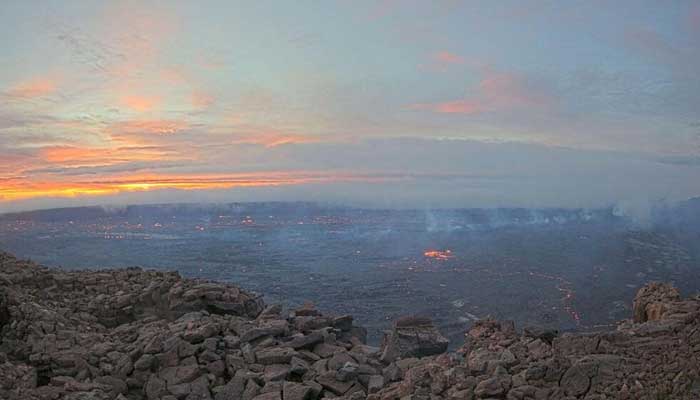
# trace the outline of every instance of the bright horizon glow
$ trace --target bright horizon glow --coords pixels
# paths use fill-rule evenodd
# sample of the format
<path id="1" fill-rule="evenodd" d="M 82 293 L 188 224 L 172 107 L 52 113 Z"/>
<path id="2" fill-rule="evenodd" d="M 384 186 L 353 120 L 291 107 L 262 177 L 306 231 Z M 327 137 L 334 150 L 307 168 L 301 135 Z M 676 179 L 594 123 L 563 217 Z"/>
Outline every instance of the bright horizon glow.
<path id="1" fill-rule="evenodd" d="M 57 206 L 157 201 L 319 200 L 383 207 L 538 206 L 591 207 L 618 203 L 684 199 L 700 193 L 700 3 L 688 0 L 665 4 L 643 1 L 555 3 L 537 0 L 500 2 L 448 0 L 406 0 L 311 2 L 235 2 L 65 1 L 44 0 L 0 3 L 0 212 Z"/>

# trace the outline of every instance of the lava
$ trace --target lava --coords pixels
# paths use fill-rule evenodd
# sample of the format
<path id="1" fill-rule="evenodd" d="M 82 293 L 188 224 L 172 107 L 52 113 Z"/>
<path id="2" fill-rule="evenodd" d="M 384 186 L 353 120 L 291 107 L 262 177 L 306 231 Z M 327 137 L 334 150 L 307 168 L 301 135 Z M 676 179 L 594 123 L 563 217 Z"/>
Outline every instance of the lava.
<path id="1" fill-rule="evenodd" d="M 427 250 L 424 252 L 424 256 L 426 257 L 435 259 L 440 260 L 447 260 L 454 257 L 452 254 L 451 250 L 448 249 L 443 251 L 439 250 Z"/>
<path id="2" fill-rule="evenodd" d="M 581 317 L 578 311 L 574 308 L 573 304 L 575 293 L 572 288 L 572 283 L 561 277 L 531 271 L 528 273 L 532 276 L 536 276 L 543 278 L 557 281 L 556 289 L 564 295 L 561 299 L 565 312 L 569 314 L 577 326 L 581 326 Z"/>

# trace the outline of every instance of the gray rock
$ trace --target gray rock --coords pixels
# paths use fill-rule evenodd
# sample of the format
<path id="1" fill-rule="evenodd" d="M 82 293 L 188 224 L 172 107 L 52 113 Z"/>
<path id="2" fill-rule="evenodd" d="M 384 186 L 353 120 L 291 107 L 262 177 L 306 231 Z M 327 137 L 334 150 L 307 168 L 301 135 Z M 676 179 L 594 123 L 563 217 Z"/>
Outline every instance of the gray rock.
<path id="1" fill-rule="evenodd" d="M 191 390 L 191 385 L 188 383 L 183 383 L 181 384 L 173 385 L 169 385 L 167 389 L 169 393 L 179 399 L 184 399 L 190 394 Z"/>
<path id="2" fill-rule="evenodd" d="M 305 335 L 302 333 L 294 336 L 293 339 L 287 342 L 283 343 L 283 345 L 296 349 L 307 348 L 313 348 L 313 346 L 323 341 L 323 335 L 318 332 L 312 332 L 307 335 Z"/>
<path id="3" fill-rule="evenodd" d="M 164 369 L 159 372 L 159 377 L 166 381 L 168 386 L 191 382 L 201 375 L 201 371 L 198 365 L 194 364 L 195 365 L 188 365 L 177 367 L 169 367 Z"/>
<path id="4" fill-rule="evenodd" d="M 285 347 L 274 347 L 274 348 L 259 350 L 261 351 L 256 352 L 256 358 L 258 362 L 264 365 L 277 364 L 285 364 L 290 362 L 292 358 L 298 355 L 297 352 L 292 349 Z"/>
<path id="5" fill-rule="evenodd" d="M 265 366 L 264 371 L 264 377 L 265 381 L 280 381 L 286 379 L 290 372 L 290 366 L 283 364 L 273 364 Z"/>
<path id="6" fill-rule="evenodd" d="M 298 383 L 288 381 L 284 382 L 283 391 L 283 396 L 282 396 L 284 400 L 312 400 L 313 398 L 314 390 L 310 387 L 306 385 Z"/>
<path id="7" fill-rule="evenodd" d="M 155 375 L 151 375 L 146 385 L 145 390 L 148 400 L 155 400 L 159 399 L 166 394 L 166 383 L 164 380 L 160 379 Z"/>
<path id="8" fill-rule="evenodd" d="M 426 318 L 407 317 L 397 320 L 394 324 L 393 328 L 389 333 L 385 335 L 382 345 L 381 356 L 381 360 L 388 363 L 399 358 L 412 357 L 422 357 L 444 353 L 447 349 L 449 342 L 434 326 L 430 320 Z"/>
<path id="9" fill-rule="evenodd" d="M 253 400 L 282 400 L 281 393 L 278 391 L 274 392 L 270 392 L 261 394 L 253 398 Z"/>
<path id="10" fill-rule="evenodd" d="M 252 379 L 249 379 L 247 383 L 244 391 L 242 395 L 242 400 L 250 400 L 260 394 L 262 388 Z"/>
<path id="11" fill-rule="evenodd" d="M 328 375 L 317 377 L 316 381 L 324 387 L 324 388 L 337 395 L 343 395 L 354 385 L 350 382 L 343 382 L 339 381 L 333 377 Z"/>
<path id="12" fill-rule="evenodd" d="M 145 354 L 139 358 L 134 364 L 134 368 L 138 370 L 148 370 L 153 366 L 155 361 L 155 357 L 153 355 L 149 354 Z"/>
<path id="13" fill-rule="evenodd" d="M 190 394 L 186 398 L 186 400 L 211 400 L 211 394 L 209 390 L 208 380 L 206 376 L 201 376 L 190 384 Z"/>
<path id="14" fill-rule="evenodd" d="M 512 377 L 505 371 L 500 366 L 498 370 L 493 376 L 478 383 L 474 391 L 477 396 L 482 398 L 489 397 L 497 397 L 505 395 L 511 387 L 512 381 Z"/>
<path id="15" fill-rule="evenodd" d="M 246 378 L 241 375 L 237 374 L 215 395 L 215 400 L 224 400 L 237 399 L 241 398 L 246 386 Z"/>
<path id="16" fill-rule="evenodd" d="M 368 389 L 368 393 L 371 394 L 376 393 L 384 387 L 384 377 L 380 375 L 373 375 L 369 377 L 368 386 L 367 384 Z"/>
<path id="17" fill-rule="evenodd" d="M 288 323 L 285 321 L 272 320 L 274 321 L 268 321 L 264 324 L 260 326 L 248 329 L 241 335 L 240 340 L 243 342 L 249 342 L 264 336 L 275 336 L 283 334 L 287 329 Z"/>
<path id="18" fill-rule="evenodd" d="M 353 362 L 349 362 L 344 363 L 346 364 L 338 370 L 336 374 L 336 378 L 340 381 L 345 382 L 355 380 L 358 376 L 359 365 Z"/>

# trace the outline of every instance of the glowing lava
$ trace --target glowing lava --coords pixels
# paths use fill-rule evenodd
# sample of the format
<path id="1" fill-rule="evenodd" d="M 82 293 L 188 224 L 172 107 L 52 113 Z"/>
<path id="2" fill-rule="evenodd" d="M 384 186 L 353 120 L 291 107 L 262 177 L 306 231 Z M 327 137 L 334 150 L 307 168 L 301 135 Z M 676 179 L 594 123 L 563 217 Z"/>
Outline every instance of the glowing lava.
<path id="1" fill-rule="evenodd" d="M 424 252 L 424 256 L 426 257 L 435 259 L 440 260 L 447 260 L 454 257 L 452 254 L 451 250 L 448 249 L 443 251 L 439 250 L 427 250 Z"/>

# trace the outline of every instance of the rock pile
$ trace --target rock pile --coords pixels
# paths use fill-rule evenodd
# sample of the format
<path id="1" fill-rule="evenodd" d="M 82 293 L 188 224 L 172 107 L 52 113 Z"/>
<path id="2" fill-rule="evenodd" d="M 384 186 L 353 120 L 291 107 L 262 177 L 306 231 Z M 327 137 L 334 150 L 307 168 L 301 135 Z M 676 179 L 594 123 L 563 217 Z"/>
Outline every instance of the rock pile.
<path id="1" fill-rule="evenodd" d="M 517 333 L 512 323 L 487 320 L 476 322 L 466 335 L 465 345 L 454 354 L 445 354 L 421 359 L 408 369 L 401 380 L 391 384 L 369 397 L 374 400 L 407 399 L 506 399 L 510 400 L 541 399 L 700 399 L 700 298 L 681 300 L 676 289 L 664 284 L 651 283 L 640 290 L 635 300 L 634 320 L 623 321 L 616 331 L 597 333 L 558 334 L 554 331 L 527 329 L 521 334 Z M 642 322 L 637 324 L 638 316 L 643 316 Z"/>
<path id="2" fill-rule="evenodd" d="M 366 330 L 354 325 L 352 316 L 328 316 L 309 306 L 290 312 L 277 305 L 266 306 L 261 298 L 231 285 L 180 278 L 177 273 L 146 271 L 136 268 L 117 270 L 69 272 L 45 268 L 0 252 L 0 399 L 138 399 L 199 400 L 212 399 L 299 400 L 338 397 L 361 399 L 381 389 L 387 381 L 400 379 L 397 365 L 379 360 L 380 349 L 365 345 Z M 445 351 L 446 343 L 429 322 L 416 326 L 401 326 L 401 335 L 409 335 L 400 342 L 417 355 Z M 405 357 L 408 350 L 394 349 L 395 357 Z M 425 333 L 430 331 L 441 341 L 438 346 Z"/>
<path id="3" fill-rule="evenodd" d="M 519 335 L 512 323 L 489 320 L 478 321 L 467 334 L 464 346 L 455 353 L 445 353 L 448 343 L 427 318 L 409 317 L 396 320 L 379 349 L 365 344 L 366 331 L 354 324 L 351 315 L 326 316 L 311 305 L 289 311 L 278 305 L 266 305 L 260 297 L 227 284 L 181 278 L 177 273 L 146 271 L 136 268 L 118 270 L 69 272 L 41 267 L 0 252 L 0 399 L 236 400 L 313 400 L 326 398 L 387 400 L 488 399 L 700 399 L 699 355 L 700 351 L 700 299 L 683 299 L 668 285 L 652 284 L 642 289 L 635 300 L 634 320 L 623 322 L 617 331 L 592 334 L 566 334 L 529 328 Z"/>

